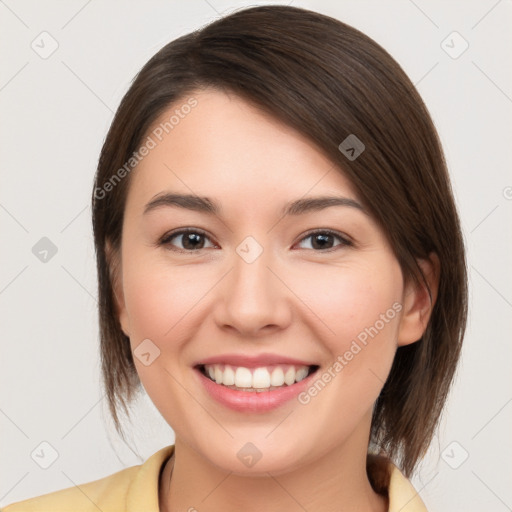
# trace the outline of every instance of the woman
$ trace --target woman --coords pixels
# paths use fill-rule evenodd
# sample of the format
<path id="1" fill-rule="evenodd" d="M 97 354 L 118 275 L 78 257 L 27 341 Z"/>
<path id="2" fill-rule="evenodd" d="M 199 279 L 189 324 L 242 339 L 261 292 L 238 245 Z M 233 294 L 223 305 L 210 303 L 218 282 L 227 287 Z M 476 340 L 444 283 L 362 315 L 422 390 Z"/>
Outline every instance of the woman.
<path id="1" fill-rule="evenodd" d="M 431 118 L 410 80 L 385 50 L 359 31 L 329 17 L 297 7 L 265 6 L 241 10 L 166 45 L 143 67 L 119 106 L 101 152 L 92 199 L 94 232 L 98 267 L 102 366 L 105 388 L 117 430 L 123 435 L 118 415 L 143 387 L 175 434 L 175 443 L 158 451 L 144 463 L 76 488 L 70 488 L 7 506 L 4 512 L 56 510 L 92 511 L 263 510 L 426 511 L 426 507 L 408 480 L 434 435 L 457 364 L 466 323 L 467 287 L 464 246 L 443 153 Z"/>

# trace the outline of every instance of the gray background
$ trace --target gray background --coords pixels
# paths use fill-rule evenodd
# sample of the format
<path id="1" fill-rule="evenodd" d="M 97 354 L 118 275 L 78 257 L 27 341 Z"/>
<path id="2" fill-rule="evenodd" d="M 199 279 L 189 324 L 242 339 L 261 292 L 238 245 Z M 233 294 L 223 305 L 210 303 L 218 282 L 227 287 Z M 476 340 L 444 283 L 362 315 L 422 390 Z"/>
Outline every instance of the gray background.
<path id="1" fill-rule="evenodd" d="M 173 433 L 146 396 L 134 406 L 134 426 L 127 425 L 129 447 L 115 434 L 100 387 L 95 265 L 89 202 L 98 155 L 112 116 L 135 73 L 166 42 L 200 27 L 224 13 L 256 2 L 212 0 L 174 1 L 28 1 L 0 0 L 0 117 L 1 170 L 0 213 L 2 243 L 0 272 L 1 340 L 0 377 L 1 405 L 0 505 L 101 478 L 142 461 L 174 440 Z M 511 251 L 512 177 L 510 172 L 512 136 L 511 1 L 294 1 L 290 3 L 329 14 L 365 32 L 388 50 L 404 68 L 421 93 L 438 128 L 446 153 L 467 244 L 470 282 L 470 317 L 460 369 L 439 433 L 413 482 L 430 511 L 512 511 L 512 445 L 511 326 L 512 290 Z M 43 254 L 49 244 L 46 236 L 58 252 Z"/>

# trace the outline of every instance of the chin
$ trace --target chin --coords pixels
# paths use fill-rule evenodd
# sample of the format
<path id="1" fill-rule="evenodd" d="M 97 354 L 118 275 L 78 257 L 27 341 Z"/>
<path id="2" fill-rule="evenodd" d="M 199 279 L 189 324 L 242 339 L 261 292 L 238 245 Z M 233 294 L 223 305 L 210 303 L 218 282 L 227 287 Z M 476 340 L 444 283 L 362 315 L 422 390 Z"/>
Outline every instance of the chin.
<path id="1" fill-rule="evenodd" d="M 296 445 L 285 447 L 281 446 L 279 451 L 275 445 L 267 440 L 259 442 L 242 442 L 231 439 L 231 443 L 225 443 L 214 448 L 210 443 L 207 452 L 203 452 L 203 456 L 220 469 L 240 476 L 263 477 L 268 477 L 268 473 L 275 475 L 289 472 L 295 469 L 301 464 L 299 463 L 300 455 L 296 447 L 303 445 L 299 440 Z"/>

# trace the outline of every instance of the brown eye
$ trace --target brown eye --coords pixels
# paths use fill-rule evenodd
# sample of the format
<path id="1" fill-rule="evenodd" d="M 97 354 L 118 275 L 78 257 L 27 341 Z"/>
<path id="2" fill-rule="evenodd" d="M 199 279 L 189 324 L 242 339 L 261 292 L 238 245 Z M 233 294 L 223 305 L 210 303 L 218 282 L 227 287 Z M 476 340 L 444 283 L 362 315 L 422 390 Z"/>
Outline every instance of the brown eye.
<path id="1" fill-rule="evenodd" d="M 196 252 L 205 248 L 205 240 L 209 240 L 209 238 L 203 231 L 195 229 L 187 229 L 168 234 L 163 237 L 160 244 L 168 246 L 172 250 L 176 250 L 182 252 Z M 170 242 L 175 239 L 179 241 L 177 242 L 183 246 L 175 248 L 174 244 Z"/>
<path id="2" fill-rule="evenodd" d="M 318 230 L 310 233 L 301 240 L 301 242 L 308 239 L 311 239 L 311 248 L 315 250 L 317 249 L 327 251 L 335 248 L 341 246 L 350 246 L 353 244 L 340 234 L 336 232 L 329 230 Z M 334 239 L 338 239 L 341 243 L 333 246 Z"/>

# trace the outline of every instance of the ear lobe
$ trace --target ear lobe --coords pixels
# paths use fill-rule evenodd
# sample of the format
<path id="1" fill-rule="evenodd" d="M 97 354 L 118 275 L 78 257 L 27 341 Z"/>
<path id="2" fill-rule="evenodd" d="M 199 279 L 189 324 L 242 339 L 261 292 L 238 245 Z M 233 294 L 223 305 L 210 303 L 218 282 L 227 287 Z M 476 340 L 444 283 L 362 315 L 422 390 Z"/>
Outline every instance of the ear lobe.
<path id="1" fill-rule="evenodd" d="M 119 252 L 112 247 L 110 240 L 107 239 L 105 245 L 105 252 L 109 273 L 111 285 L 114 297 L 113 297 L 118 318 L 119 323 L 124 334 L 129 338 L 129 320 L 126 309 L 122 284 L 122 277 L 120 256 Z"/>
<path id="2" fill-rule="evenodd" d="M 421 339 L 425 331 L 432 313 L 437 297 L 439 283 L 440 269 L 440 263 L 437 255 L 433 252 L 429 254 L 429 259 L 419 259 L 418 263 L 424 275 L 430 289 L 431 297 L 430 297 L 428 288 L 422 280 L 417 286 L 411 279 L 404 290 L 403 303 L 403 314 L 401 318 L 398 335 L 398 346 L 408 345 Z"/>

